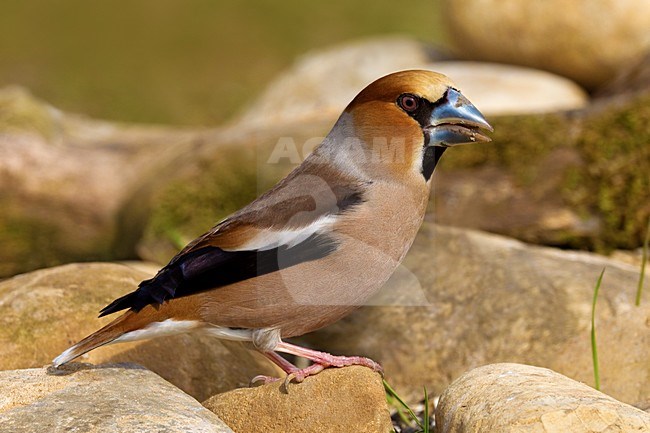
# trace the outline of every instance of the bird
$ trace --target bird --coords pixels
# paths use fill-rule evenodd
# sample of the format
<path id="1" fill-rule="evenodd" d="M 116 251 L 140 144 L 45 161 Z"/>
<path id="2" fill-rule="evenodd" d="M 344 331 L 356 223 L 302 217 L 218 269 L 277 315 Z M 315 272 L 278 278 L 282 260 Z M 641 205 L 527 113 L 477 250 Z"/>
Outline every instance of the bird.
<path id="1" fill-rule="evenodd" d="M 100 311 L 100 317 L 126 310 L 119 317 L 66 350 L 53 360 L 52 365 L 57 368 L 102 345 L 191 332 L 202 332 L 221 339 L 240 341 L 260 352 L 286 373 L 285 381 L 300 382 L 326 368 L 362 365 L 382 373 L 380 364 L 366 357 L 334 355 L 288 343 L 286 339 L 306 334 L 336 322 L 364 304 L 388 279 L 407 253 L 423 221 L 431 190 L 433 172 L 445 150 L 456 145 L 492 141 L 486 133 L 494 130 L 485 118 L 448 77 L 429 70 L 404 70 L 381 77 L 364 88 L 346 107 L 326 137 L 298 166 L 272 188 L 192 241 L 152 278 L 142 281 L 136 290 L 115 300 Z M 306 358 L 312 364 L 300 369 L 280 353 Z M 269 382 L 280 378 L 257 376 L 254 380 Z"/>

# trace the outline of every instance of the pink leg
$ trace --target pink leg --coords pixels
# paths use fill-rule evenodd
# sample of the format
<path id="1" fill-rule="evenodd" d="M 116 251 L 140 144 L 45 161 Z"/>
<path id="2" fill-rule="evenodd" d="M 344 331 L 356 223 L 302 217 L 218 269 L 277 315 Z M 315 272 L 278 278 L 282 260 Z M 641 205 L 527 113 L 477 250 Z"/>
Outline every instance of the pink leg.
<path id="1" fill-rule="evenodd" d="M 355 357 L 337 356 L 305 348 L 281 341 L 275 348 L 276 351 L 295 355 L 311 360 L 313 364 L 301 370 L 274 351 L 266 352 L 261 352 L 266 357 L 281 368 L 287 375 L 284 383 L 285 387 L 293 380 L 297 382 L 302 382 L 305 378 L 316 374 L 329 367 L 342 367 L 354 365 L 361 365 L 383 374 L 383 369 L 379 364 L 369 358 L 354 356 Z M 251 384 L 257 382 L 261 382 L 265 384 L 276 382 L 279 378 L 271 377 L 262 375 L 258 375 L 251 380 Z"/>
<path id="2" fill-rule="evenodd" d="M 343 367 L 353 365 L 361 365 L 383 374 L 383 369 L 379 364 L 369 358 L 354 356 L 355 357 L 337 356 L 305 348 L 281 341 L 275 348 L 276 351 L 287 353 L 302 357 L 311 360 L 314 364 L 306 368 L 301 370 L 292 365 L 293 367 L 292 371 L 285 370 L 290 375 L 286 378 L 289 382 L 294 378 L 297 382 L 301 382 L 307 377 L 315 374 L 329 367 Z"/>
<path id="3" fill-rule="evenodd" d="M 296 366 L 275 352 L 262 352 L 265 356 L 277 365 L 284 371 L 288 374 L 300 370 Z"/>

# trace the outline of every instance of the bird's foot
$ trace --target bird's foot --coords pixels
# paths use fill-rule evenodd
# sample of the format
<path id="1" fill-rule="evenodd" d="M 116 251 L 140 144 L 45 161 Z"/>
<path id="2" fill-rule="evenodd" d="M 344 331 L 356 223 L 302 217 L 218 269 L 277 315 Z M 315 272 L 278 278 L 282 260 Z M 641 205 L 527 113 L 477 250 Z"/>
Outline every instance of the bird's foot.
<path id="1" fill-rule="evenodd" d="M 319 373 L 326 368 L 340 368 L 355 365 L 359 365 L 367 367 L 383 375 L 383 368 L 376 362 L 368 358 L 355 356 L 353 357 L 339 356 L 323 353 L 324 357 L 320 359 L 313 364 L 306 368 L 300 369 L 296 369 L 295 371 L 289 372 L 285 380 L 285 387 L 292 381 L 299 383 L 303 381 L 308 377 Z"/>
<path id="2" fill-rule="evenodd" d="M 285 342 L 281 342 L 276 346 L 275 350 L 282 352 L 291 354 L 311 360 L 313 364 L 305 368 L 300 369 L 275 352 L 263 352 L 263 354 L 281 368 L 287 375 L 284 381 L 284 388 L 288 391 L 288 384 L 292 382 L 300 383 L 308 377 L 319 373 L 326 368 L 338 368 L 355 365 L 359 365 L 367 367 L 383 375 L 383 369 L 380 364 L 368 358 L 356 356 L 336 356 L 325 352 L 321 352 L 296 346 Z M 251 384 L 258 383 L 266 384 L 276 382 L 280 380 L 278 378 L 260 375 L 252 379 Z"/>
<path id="3" fill-rule="evenodd" d="M 367 367 L 383 375 L 383 369 L 380 364 L 368 358 L 357 356 L 347 357 L 349 356 L 338 356 L 327 353 L 305 348 L 284 342 L 280 342 L 275 349 L 277 351 L 291 354 L 311 360 L 314 364 L 318 364 L 323 367 L 315 373 L 325 368 L 332 367 L 344 367 L 354 365 L 359 365 Z"/>

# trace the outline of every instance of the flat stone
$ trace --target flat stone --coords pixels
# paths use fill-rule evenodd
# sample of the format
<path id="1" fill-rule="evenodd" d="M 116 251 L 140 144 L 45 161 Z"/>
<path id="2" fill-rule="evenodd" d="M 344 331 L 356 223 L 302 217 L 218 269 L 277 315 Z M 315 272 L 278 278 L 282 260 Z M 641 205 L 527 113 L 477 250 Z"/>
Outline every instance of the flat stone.
<path id="1" fill-rule="evenodd" d="M 255 388 L 239 389 L 216 395 L 206 401 L 202 404 L 221 418 L 236 432 L 251 432 L 256 431 L 268 433 L 339 432 L 371 433 L 393 431 L 387 406 L 385 393 L 380 375 L 365 367 L 353 366 L 339 369 L 335 368 L 327 369 L 299 384 L 291 383 L 285 391 L 282 382 L 264 385 Z"/>
<path id="2" fill-rule="evenodd" d="M 35 369 L 0 371 L 0 432 L 12 433 L 33 432 L 124 432 L 143 433 L 156 432 L 233 433 L 216 415 L 204 408 L 194 399 L 155 374 L 139 366 L 126 364 L 94 368 L 87 365 L 76 364 L 75 368 L 69 369 L 66 374 L 52 375 L 44 369 Z"/>
<path id="3" fill-rule="evenodd" d="M 471 370 L 452 383 L 443 394 L 435 411 L 436 431 L 448 433 L 476 433 L 490 431 L 496 432 L 529 433 L 565 432 L 578 433 L 604 432 L 613 433 L 634 433 L 650 431 L 650 414 L 616 400 L 588 386 L 547 369 L 519 364 L 493 364 Z"/>
<path id="4" fill-rule="evenodd" d="M 542 70 L 518 66 L 483 62 L 461 61 L 442 61 L 426 65 L 424 68 L 439 72 L 451 78 L 462 92 L 485 116 L 518 115 L 581 109 L 587 106 L 589 99 L 585 91 L 573 81 L 558 75 Z"/>

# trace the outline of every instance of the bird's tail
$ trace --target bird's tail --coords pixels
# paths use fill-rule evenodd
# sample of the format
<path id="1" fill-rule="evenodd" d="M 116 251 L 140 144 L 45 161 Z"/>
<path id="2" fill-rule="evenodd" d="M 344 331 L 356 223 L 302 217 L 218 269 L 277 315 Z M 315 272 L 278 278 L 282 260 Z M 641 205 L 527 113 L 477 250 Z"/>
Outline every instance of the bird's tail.
<path id="1" fill-rule="evenodd" d="M 127 333 L 135 330 L 140 327 L 136 316 L 133 311 L 128 311 L 105 326 L 92 334 L 86 337 L 63 352 L 52 361 L 55 368 L 67 363 L 72 360 L 94 349 L 112 342 L 121 336 Z"/>

